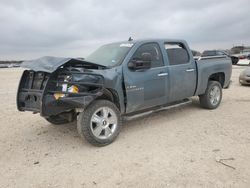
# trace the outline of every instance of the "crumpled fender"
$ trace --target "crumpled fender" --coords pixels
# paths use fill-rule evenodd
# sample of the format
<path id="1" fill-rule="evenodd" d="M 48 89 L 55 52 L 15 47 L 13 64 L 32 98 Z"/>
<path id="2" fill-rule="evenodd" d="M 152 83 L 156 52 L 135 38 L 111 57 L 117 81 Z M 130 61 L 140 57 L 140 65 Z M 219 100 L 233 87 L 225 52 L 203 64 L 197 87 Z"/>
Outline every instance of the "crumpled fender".
<path id="1" fill-rule="evenodd" d="M 52 88 L 45 87 L 41 101 L 42 106 L 37 104 L 35 108 L 38 113 L 39 111 L 42 116 L 47 116 L 54 115 L 77 108 L 83 108 L 87 107 L 90 103 L 98 97 L 102 95 L 105 89 L 112 91 L 118 98 L 117 102 L 119 102 L 120 109 L 122 113 L 125 111 L 123 91 L 122 82 L 122 72 L 121 67 L 110 68 L 106 69 L 105 66 L 100 65 L 89 62 L 83 60 L 71 58 L 67 58 L 55 57 L 46 56 L 35 60 L 27 61 L 22 63 L 21 67 L 32 70 L 25 73 L 23 77 L 29 76 L 29 72 L 34 72 L 34 75 L 39 74 L 39 72 L 44 72 L 51 75 L 48 81 L 49 83 L 54 76 L 53 75 L 58 73 L 58 69 L 67 65 L 82 63 L 82 64 L 87 65 L 86 70 L 79 74 L 74 73 L 74 80 L 72 81 L 78 82 L 83 85 L 92 83 L 101 89 L 93 93 L 91 92 L 86 92 L 77 96 L 65 97 L 55 100 L 51 93 L 55 93 Z M 26 85 L 24 83 L 19 86 L 18 109 L 22 111 L 34 111 L 34 106 L 29 107 L 27 102 L 23 100 L 29 95 L 37 95 L 33 92 L 33 88 L 22 88 Z M 21 106 L 24 102 L 26 106 Z M 100 66 L 105 69 L 99 69 Z M 60 71 L 64 71 L 61 68 Z M 24 81 L 28 79 L 22 79 Z M 59 90 L 58 93 L 62 93 Z"/>

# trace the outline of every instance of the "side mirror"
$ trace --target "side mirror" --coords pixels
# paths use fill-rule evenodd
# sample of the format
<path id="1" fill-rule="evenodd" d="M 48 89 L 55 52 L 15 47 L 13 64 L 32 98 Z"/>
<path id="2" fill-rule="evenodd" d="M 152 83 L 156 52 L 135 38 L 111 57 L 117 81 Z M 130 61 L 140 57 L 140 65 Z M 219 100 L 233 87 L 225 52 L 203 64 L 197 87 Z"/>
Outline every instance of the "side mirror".
<path id="1" fill-rule="evenodd" d="M 133 69 L 131 70 L 136 70 L 149 69 L 151 67 L 152 55 L 149 53 L 142 53 L 141 57 L 142 56 L 140 59 L 133 59 L 132 61 L 128 63 L 128 68 Z"/>

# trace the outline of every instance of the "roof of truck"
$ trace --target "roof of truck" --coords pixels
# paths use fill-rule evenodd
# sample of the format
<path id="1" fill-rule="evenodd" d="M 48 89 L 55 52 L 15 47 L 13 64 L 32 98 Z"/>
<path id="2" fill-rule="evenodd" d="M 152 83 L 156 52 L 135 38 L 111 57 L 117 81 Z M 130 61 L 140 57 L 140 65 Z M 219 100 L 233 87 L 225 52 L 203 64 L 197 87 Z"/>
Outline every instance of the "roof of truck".
<path id="1" fill-rule="evenodd" d="M 143 39 L 138 39 L 134 40 L 134 39 L 131 41 L 118 41 L 113 43 L 138 43 L 153 42 L 175 42 L 186 43 L 186 41 L 181 39 L 175 39 L 159 38 L 147 38 Z"/>

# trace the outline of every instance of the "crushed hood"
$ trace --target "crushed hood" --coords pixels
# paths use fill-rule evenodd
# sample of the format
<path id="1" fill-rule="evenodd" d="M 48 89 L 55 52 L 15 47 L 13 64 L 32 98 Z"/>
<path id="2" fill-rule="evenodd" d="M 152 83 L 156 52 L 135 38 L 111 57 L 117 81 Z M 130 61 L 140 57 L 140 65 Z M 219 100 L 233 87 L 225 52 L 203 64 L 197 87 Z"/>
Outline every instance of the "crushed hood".
<path id="1" fill-rule="evenodd" d="M 61 66 L 65 64 L 70 62 L 75 63 L 81 63 L 98 66 L 105 67 L 105 66 L 100 65 L 88 62 L 83 60 L 71 58 L 54 57 L 48 56 L 43 57 L 38 59 L 28 61 L 24 61 L 21 65 L 21 67 L 33 70 L 37 72 L 38 71 L 46 72 L 51 73 L 58 69 Z"/>

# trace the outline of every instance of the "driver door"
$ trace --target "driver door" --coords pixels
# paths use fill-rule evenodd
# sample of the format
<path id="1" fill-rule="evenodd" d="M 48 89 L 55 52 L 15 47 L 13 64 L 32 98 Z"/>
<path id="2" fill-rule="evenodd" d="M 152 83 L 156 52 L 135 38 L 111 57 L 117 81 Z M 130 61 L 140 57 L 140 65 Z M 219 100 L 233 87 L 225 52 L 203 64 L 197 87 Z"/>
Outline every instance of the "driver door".
<path id="1" fill-rule="evenodd" d="M 168 72 L 167 68 L 164 64 L 162 54 L 158 43 L 147 43 L 140 46 L 133 55 L 130 61 L 135 60 L 141 60 L 143 53 L 150 53 L 152 57 L 151 67 L 147 69 L 133 70 L 129 69 L 126 65 L 124 72 L 125 87 L 127 100 L 126 109 L 126 113 L 134 112 L 137 111 L 164 104 L 167 102 L 167 89 L 166 91 L 168 80 Z"/>

